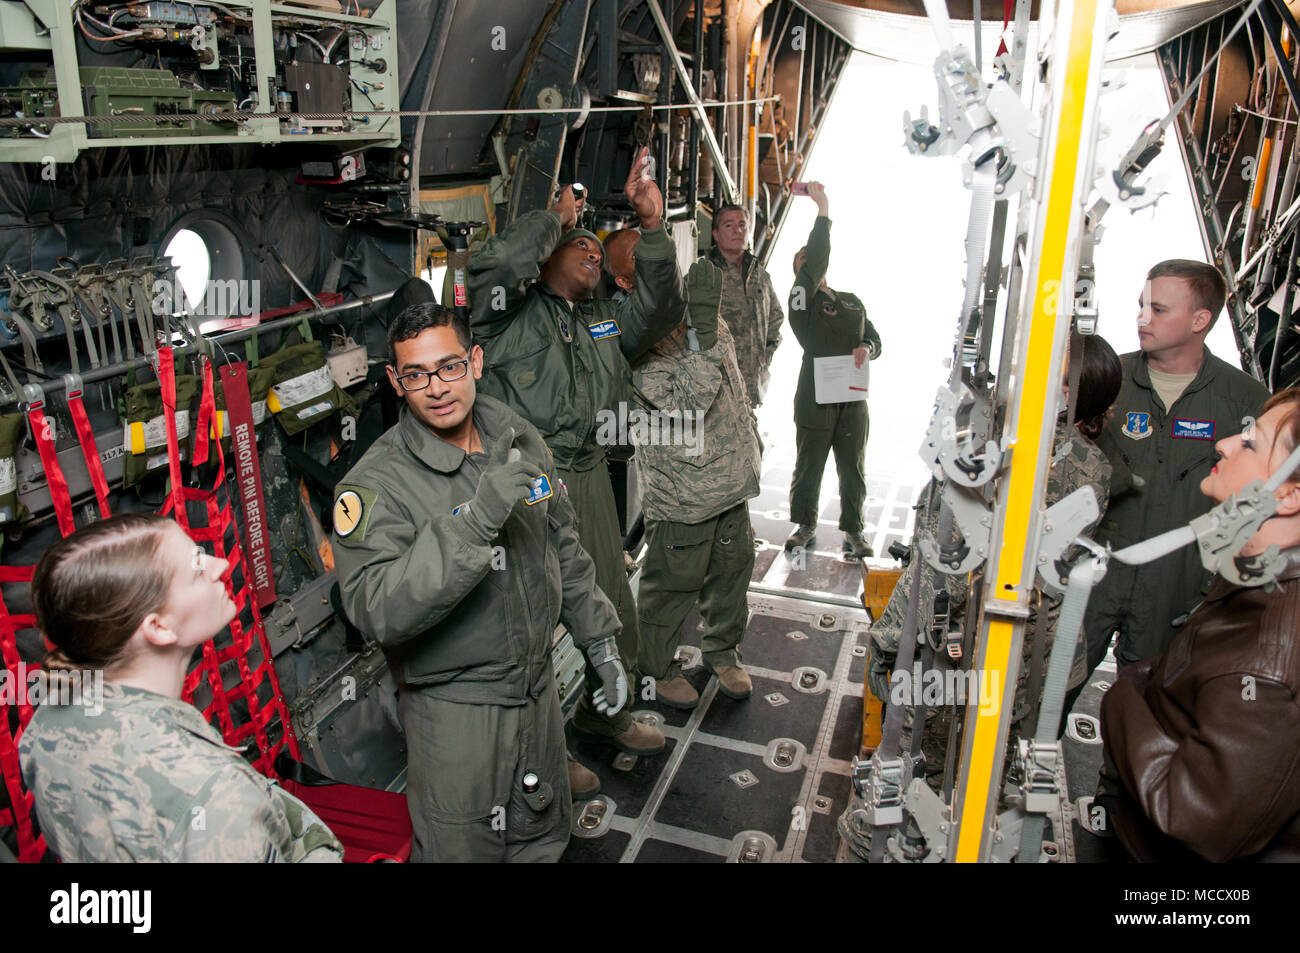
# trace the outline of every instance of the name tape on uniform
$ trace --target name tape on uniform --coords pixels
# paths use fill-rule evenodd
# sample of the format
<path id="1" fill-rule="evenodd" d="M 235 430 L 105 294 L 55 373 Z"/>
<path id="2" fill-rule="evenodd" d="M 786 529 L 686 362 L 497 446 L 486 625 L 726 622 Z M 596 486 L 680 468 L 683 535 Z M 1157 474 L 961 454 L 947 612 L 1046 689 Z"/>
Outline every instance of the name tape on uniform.
<path id="1" fill-rule="evenodd" d="M 591 335 L 594 340 L 600 340 L 610 337 L 619 336 L 621 331 L 616 320 L 610 319 L 593 324 L 588 325 Z"/>
<path id="2" fill-rule="evenodd" d="M 1176 438 L 1182 438 L 1206 440 L 1213 440 L 1215 436 L 1215 421 L 1175 418 L 1172 424 L 1172 436 Z"/>

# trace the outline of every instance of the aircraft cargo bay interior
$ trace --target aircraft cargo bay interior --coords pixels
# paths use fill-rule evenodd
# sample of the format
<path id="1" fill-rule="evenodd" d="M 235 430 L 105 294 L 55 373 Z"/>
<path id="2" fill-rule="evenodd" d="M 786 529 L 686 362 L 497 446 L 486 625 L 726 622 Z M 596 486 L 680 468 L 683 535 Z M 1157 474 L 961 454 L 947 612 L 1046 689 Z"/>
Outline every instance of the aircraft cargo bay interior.
<path id="1" fill-rule="evenodd" d="M 1300 468 L 1300 195 L 1300 27 L 1287 0 L 547 0 L 502 4 L 476 0 L 25 0 L 0 6 L 0 861 L 680 862 L 1117 864 L 1300 860 L 1300 794 L 1289 768 L 1299 754 Z"/>

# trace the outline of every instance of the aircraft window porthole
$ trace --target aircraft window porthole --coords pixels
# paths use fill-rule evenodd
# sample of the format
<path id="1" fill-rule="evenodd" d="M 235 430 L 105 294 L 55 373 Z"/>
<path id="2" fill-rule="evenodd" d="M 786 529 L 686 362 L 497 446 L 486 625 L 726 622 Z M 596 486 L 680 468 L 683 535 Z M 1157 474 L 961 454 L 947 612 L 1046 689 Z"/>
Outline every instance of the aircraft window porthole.
<path id="1" fill-rule="evenodd" d="M 199 311 L 212 271 L 212 260 L 207 244 L 199 233 L 185 227 L 175 234 L 164 250 L 164 256 L 171 259 L 177 270 L 177 279 L 192 311 Z"/>
<path id="2" fill-rule="evenodd" d="M 239 224 L 223 213 L 206 209 L 185 214 L 165 232 L 161 242 L 164 257 L 171 259 L 177 270 L 175 286 L 171 289 L 172 313 L 179 314 L 187 306 L 194 315 L 210 320 L 199 322 L 200 333 L 217 330 L 226 319 L 256 314 L 262 310 L 260 282 L 250 268 L 247 255 L 249 242 Z"/>

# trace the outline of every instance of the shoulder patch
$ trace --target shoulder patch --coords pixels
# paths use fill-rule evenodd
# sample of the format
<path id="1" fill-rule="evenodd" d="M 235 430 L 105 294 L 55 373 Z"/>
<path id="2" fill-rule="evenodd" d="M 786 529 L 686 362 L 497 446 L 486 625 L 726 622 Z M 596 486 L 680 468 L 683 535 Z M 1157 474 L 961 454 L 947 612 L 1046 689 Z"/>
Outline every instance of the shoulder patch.
<path id="1" fill-rule="evenodd" d="M 364 539 L 370 515 L 378 495 L 374 490 L 354 485 L 344 485 L 339 488 L 333 510 L 333 529 L 339 539 L 359 542 Z"/>
<path id="2" fill-rule="evenodd" d="M 1152 434 L 1153 430 L 1150 424 L 1150 412 L 1126 412 L 1126 421 L 1122 429 L 1122 433 L 1129 438 L 1136 440 L 1144 439 Z"/>

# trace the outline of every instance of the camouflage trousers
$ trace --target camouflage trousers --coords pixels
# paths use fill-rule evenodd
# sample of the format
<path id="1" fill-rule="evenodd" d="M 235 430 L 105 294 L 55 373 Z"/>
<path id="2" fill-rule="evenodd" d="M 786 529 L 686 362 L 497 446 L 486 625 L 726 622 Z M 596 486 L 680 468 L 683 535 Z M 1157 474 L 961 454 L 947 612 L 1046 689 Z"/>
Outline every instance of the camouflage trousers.
<path id="1" fill-rule="evenodd" d="M 648 675 L 667 681 L 681 671 L 674 661 L 681 625 L 698 599 L 704 629 L 701 644 L 703 659 L 713 666 L 740 665 L 739 647 L 748 619 L 747 590 L 755 560 L 753 531 L 747 503 L 743 502 L 715 517 L 697 524 L 646 520 L 647 555 L 639 586 L 639 611 L 642 669 Z"/>

